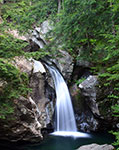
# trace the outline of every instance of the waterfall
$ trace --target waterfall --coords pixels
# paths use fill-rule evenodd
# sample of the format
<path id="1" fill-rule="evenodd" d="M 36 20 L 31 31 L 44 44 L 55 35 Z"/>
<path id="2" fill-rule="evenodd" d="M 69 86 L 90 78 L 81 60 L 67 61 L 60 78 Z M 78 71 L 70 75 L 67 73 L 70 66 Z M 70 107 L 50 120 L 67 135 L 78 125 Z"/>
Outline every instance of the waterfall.
<path id="1" fill-rule="evenodd" d="M 54 81 L 56 92 L 56 128 L 55 130 L 59 132 L 60 131 L 66 131 L 73 132 L 71 131 L 75 132 L 77 131 L 75 119 L 72 105 L 70 96 L 67 85 L 66 84 L 62 76 L 56 68 L 52 66 L 47 66 L 48 69 L 51 74 L 52 77 Z"/>

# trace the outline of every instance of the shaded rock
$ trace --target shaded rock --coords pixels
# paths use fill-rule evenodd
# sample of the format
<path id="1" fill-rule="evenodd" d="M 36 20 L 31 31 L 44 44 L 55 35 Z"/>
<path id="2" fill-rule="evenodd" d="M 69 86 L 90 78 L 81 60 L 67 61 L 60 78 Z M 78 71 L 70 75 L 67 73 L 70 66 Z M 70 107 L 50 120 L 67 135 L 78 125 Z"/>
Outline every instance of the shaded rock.
<path id="1" fill-rule="evenodd" d="M 3 90 L 5 87 L 7 83 L 7 82 L 0 79 L 0 95 L 2 95 L 3 91 Z"/>
<path id="2" fill-rule="evenodd" d="M 0 17 L 0 24 L 4 23 L 3 22 L 3 20 L 1 16 Z"/>
<path id="3" fill-rule="evenodd" d="M 45 86 L 45 81 L 44 83 L 45 77 L 39 72 L 37 73 L 32 74 L 31 78 L 30 79 L 30 87 L 32 90 L 31 94 L 30 95 L 34 101 L 38 104 L 41 98 L 42 99 L 44 96 L 45 98 L 45 88 L 44 90 Z"/>
<path id="4" fill-rule="evenodd" d="M 85 98 L 85 100 L 93 113 L 93 114 L 100 115 L 97 102 L 96 101 L 96 95 L 97 91 L 96 86 L 98 82 L 97 80 L 97 76 L 92 76 L 90 75 L 87 79 L 80 84 L 79 83 L 79 87 L 81 91 L 82 96 L 86 97 Z"/>
<path id="5" fill-rule="evenodd" d="M 87 61 L 81 60 L 77 60 L 76 65 L 76 66 L 86 68 L 88 68 L 92 65 Z"/>
<path id="6" fill-rule="evenodd" d="M 92 144 L 90 145 L 88 145 L 82 146 L 76 150 L 114 150 L 115 148 L 111 145 L 103 144 L 105 145 Z"/>
<path id="7" fill-rule="evenodd" d="M 73 57 L 67 52 L 62 50 L 59 50 L 59 52 L 61 55 L 61 57 L 57 56 L 55 60 L 53 60 L 61 72 L 66 81 L 70 80 L 71 78 L 71 77 L 73 70 L 74 65 L 73 61 Z"/>

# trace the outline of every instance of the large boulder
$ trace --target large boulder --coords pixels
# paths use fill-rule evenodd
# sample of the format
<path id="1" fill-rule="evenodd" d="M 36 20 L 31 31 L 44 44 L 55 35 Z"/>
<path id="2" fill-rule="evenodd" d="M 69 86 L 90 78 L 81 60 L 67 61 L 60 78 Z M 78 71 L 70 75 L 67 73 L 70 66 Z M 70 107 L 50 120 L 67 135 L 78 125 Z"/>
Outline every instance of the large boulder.
<path id="1" fill-rule="evenodd" d="M 82 146 L 76 150 L 114 150 L 115 148 L 111 145 L 106 144 L 102 145 L 95 144 L 92 144 L 88 145 Z"/>
<path id="2" fill-rule="evenodd" d="M 85 101 L 86 101 L 93 114 L 97 115 L 101 115 L 99 113 L 98 105 L 96 101 L 97 91 L 96 86 L 98 83 L 97 76 L 90 75 L 89 77 L 80 84 L 79 83 L 79 87 L 81 91 L 82 96 L 85 97 Z"/>

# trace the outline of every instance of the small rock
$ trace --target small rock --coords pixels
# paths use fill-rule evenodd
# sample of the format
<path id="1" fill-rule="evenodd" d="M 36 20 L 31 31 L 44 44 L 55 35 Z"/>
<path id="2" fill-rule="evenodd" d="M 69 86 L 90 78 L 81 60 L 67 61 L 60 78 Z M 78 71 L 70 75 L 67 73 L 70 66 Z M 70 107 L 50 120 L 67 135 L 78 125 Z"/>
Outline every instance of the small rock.
<path id="1" fill-rule="evenodd" d="M 111 145 L 106 144 L 102 145 L 95 144 L 92 144 L 88 145 L 82 146 L 76 150 L 114 150 L 114 147 Z"/>

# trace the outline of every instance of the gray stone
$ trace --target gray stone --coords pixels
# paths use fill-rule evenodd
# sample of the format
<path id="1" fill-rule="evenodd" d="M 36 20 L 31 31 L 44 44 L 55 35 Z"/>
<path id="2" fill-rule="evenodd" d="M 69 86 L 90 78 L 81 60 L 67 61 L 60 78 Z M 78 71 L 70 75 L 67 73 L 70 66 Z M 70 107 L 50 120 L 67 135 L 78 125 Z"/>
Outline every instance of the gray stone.
<path id="1" fill-rule="evenodd" d="M 94 76 L 90 75 L 89 77 L 80 84 L 79 83 L 79 87 L 81 91 L 81 93 L 87 102 L 88 106 L 89 106 L 93 113 L 93 114 L 100 115 L 97 102 L 96 103 L 96 99 L 97 91 L 96 86 L 98 83 L 97 76 Z"/>
<path id="2" fill-rule="evenodd" d="M 68 52 L 61 50 L 58 51 L 60 52 L 62 57 L 56 57 L 56 61 L 58 62 L 57 65 L 59 68 L 64 77 L 67 81 L 70 80 L 71 75 L 73 71 L 73 67 L 74 65 L 72 56 L 71 55 L 70 56 Z"/>
<path id="3" fill-rule="evenodd" d="M 80 84 L 79 85 L 79 91 L 77 90 L 76 85 L 74 86 L 76 90 L 75 90 L 74 95 L 72 95 L 74 99 L 74 106 L 76 110 L 76 115 L 77 125 L 80 130 L 85 131 L 96 131 L 98 129 L 99 123 L 97 119 L 96 120 L 95 115 L 100 116 L 100 115 L 97 102 L 96 103 L 97 89 L 96 85 L 98 84 L 97 76 L 93 76 L 91 75 Z M 70 90 L 72 91 L 71 94 L 74 90 Z"/>
<path id="4" fill-rule="evenodd" d="M 32 32 L 31 37 L 28 39 L 30 39 L 37 44 L 40 48 L 44 48 L 44 47 L 48 42 L 48 40 L 46 40 L 46 35 L 51 29 L 52 31 L 52 24 L 51 26 L 52 22 L 49 20 L 47 20 L 43 22 L 40 26 L 35 28 Z"/>
<path id="5" fill-rule="evenodd" d="M 88 145 L 82 146 L 76 150 L 114 150 L 115 148 L 111 145 L 103 144 L 105 145 L 92 144 Z"/>

